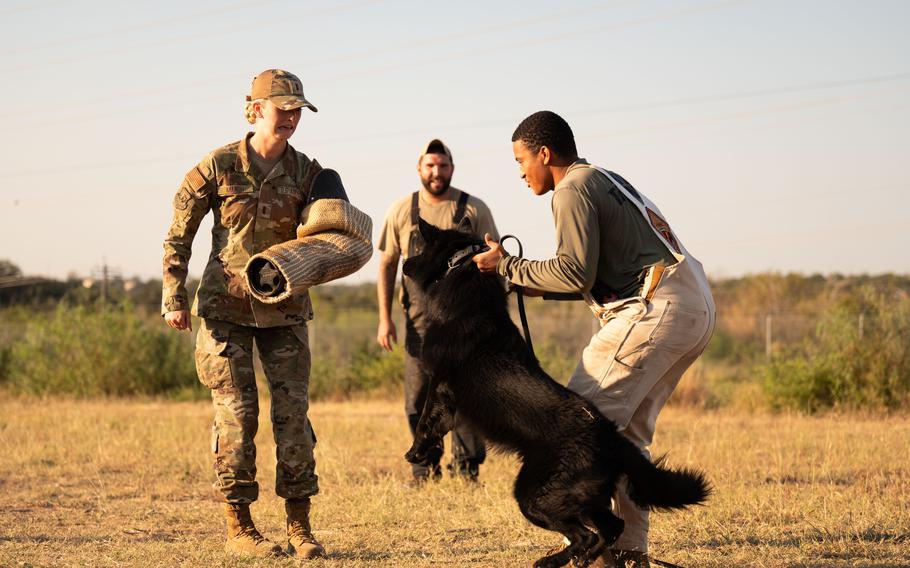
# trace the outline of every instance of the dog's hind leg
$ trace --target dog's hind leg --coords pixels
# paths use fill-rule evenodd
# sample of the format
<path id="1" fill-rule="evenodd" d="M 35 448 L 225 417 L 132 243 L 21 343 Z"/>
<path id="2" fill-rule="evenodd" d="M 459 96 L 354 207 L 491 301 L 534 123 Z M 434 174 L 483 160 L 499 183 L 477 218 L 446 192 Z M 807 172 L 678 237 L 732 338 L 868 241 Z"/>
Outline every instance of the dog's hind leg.
<path id="1" fill-rule="evenodd" d="M 588 516 L 600 535 L 606 546 L 612 545 L 623 532 L 625 523 L 622 519 L 618 517 L 608 510 L 599 510 L 597 511 L 589 512 Z"/>
<path id="2" fill-rule="evenodd" d="M 574 559 L 579 566 L 586 566 L 589 558 L 594 558 L 586 552 L 596 546 L 599 540 L 598 535 L 583 524 L 579 509 L 572 506 L 570 498 L 559 490 L 559 484 L 549 484 L 533 487 L 534 479 L 526 465 L 522 469 L 516 482 L 516 495 L 520 510 L 529 521 L 542 528 L 561 533 L 570 542 L 565 548 L 538 559 L 534 564 L 534 568 L 552 568 L 563 566 Z"/>
<path id="3" fill-rule="evenodd" d="M 586 552 L 596 547 L 599 540 L 597 534 L 590 530 L 582 524 L 569 522 L 549 522 L 539 519 L 540 522 L 531 521 L 538 525 L 563 534 L 570 544 L 565 547 L 543 557 L 534 562 L 534 568 L 555 568 L 563 566 L 573 560 L 576 561 L 574 565 L 584 567 L 595 557 Z"/>
<path id="4" fill-rule="evenodd" d="M 600 536 L 596 544 L 585 552 L 585 560 L 588 562 L 592 561 L 604 553 L 608 547 L 614 544 L 624 529 L 624 521 L 608 510 L 602 509 L 594 511 L 588 511 L 588 517 L 597 530 Z"/>

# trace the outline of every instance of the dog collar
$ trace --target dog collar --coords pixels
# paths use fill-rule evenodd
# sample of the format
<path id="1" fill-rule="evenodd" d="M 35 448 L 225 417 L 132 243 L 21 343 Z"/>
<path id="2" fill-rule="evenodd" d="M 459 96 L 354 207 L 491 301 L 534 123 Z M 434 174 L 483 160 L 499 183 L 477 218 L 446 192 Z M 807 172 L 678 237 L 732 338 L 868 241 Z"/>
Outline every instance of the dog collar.
<path id="1" fill-rule="evenodd" d="M 490 250 L 486 245 L 474 244 L 459 250 L 450 257 L 447 263 L 448 268 L 443 278 L 447 277 L 451 272 L 465 263 L 478 254 Z"/>

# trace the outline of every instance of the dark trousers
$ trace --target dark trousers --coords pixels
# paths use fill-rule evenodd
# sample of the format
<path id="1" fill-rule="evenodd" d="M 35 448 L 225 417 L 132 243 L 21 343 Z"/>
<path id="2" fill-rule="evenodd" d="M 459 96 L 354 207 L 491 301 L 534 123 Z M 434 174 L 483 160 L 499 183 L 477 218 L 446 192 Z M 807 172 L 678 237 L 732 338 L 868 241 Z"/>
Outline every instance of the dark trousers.
<path id="1" fill-rule="evenodd" d="M 422 341 L 418 328 L 406 313 L 405 358 L 404 380 L 405 392 L 405 408 L 410 429 L 413 437 L 427 398 L 428 381 L 419 364 L 419 357 Z M 473 477 L 477 476 L 480 464 L 484 462 L 486 455 L 485 440 L 476 429 L 465 423 L 461 423 L 456 413 L 455 426 L 452 431 L 452 442 L 453 461 L 448 467 L 454 473 Z M 415 478 L 434 477 L 442 476 L 440 464 L 436 463 L 428 467 L 412 464 L 412 472 Z M 443 449 L 440 444 L 440 456 Z"/>

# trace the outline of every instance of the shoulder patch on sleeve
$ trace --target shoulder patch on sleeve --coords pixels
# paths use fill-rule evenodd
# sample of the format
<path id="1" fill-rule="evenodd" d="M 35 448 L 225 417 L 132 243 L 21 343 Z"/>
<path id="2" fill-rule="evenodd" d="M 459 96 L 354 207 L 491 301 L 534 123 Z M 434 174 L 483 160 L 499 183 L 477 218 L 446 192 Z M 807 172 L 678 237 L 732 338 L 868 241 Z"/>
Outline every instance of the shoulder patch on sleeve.
<path id="1" fill-rule="evenodd" d="M 191 191 L 196 192 L 208 182 L 196 166 L 186 173 L 185 179 Z"/>

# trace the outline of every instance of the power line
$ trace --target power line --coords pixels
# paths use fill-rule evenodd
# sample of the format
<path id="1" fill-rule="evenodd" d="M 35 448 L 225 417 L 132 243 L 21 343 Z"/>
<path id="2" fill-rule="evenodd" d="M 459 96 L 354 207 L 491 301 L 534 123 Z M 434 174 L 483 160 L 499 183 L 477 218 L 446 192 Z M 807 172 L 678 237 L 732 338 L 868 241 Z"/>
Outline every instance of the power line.
<path id="1" fill-rule="evenodd" d="M 48 6 L 62 3 L 63 0 L 50 0 L 46 2 L 29 2 L 29 3 L 0 10 L 0 17 L 4 17 L 24 12 L 32 11 L 38 9 L 42 9 Z"/>
<path id="2" fill-rule="evenodd" d="M 249 0 L 242 2 L 226 5 L 220 5 L 216 8 L 203 10 L 188 14 L 166 18 L 129 26 L 118 26 L 108 30 L 77 36 L 70 37 L 35 45 L 16 48 L 0 55 L 5 56 L 11 56 L 63 46 L 98 39 L 114 37 L 130 34 L 137 31 L 143 31 L 186 21 L 194 20 L 205 16 L 226 14 L 253 5 L 258 5 L 272 3 L 277 0 Z"/>
<path id="3" fill-rule="evenodd" d="M 736 119 L 832 105 L 887 94 L 891 91 L 867 93 L 777 105 L 766 106 L 756 109 L 714 115 L 688 120 L 672 122 L 618 131 L 595 133 L 594 139 L 610 136 L 615 137 L 651 131 L 657 131 L 726 121 Z M 88 164 L 77 164 L 55 168 L 6 172 L 5 177 L 23 177 L 94 170 L 116 167 L 146 165 L 154 163 L 192 160 L 187 156 L 178 156 L 174 155 L 115 162 Z M 487 154 L 498 148 L 481 148 L 461 152 L 461 155 Z M 422 132 L 426 129 L 420 129 L 376 136 L 385 138 Z M 343 138 L 318 141 L 322 144 L 337 142 L 349 143 L 357 138 Z M 858 80 L 831 81 L 828 85 L 858 85 Z M 784 90 L 794 92 L 792 87 L 777 89 L 765 89 L 755 92 L 763 94 Z M 378 163 L 376 169 L 367 165 L 358 169 L 361 171 L 379 169 L 384 166 Z M 676 100 L 678 104 L 691 104 L 693 98 Z M 736 93 L 730 98 L 744 98 L 743 93 Z M 817 89 L 819 84 L 810 85 L 810 89 Z M 566 116 L 576 114 L 571 111 L 565 111 Z M 669 102 L 653 104 L 669 106 Z M 499 124 L 507 121 L 496 121 L 489 124 Z M 900 74 L 893 77 L 901 77 L 909 74 Z M 608 112 L 604 108 L 596 112 Z M 616 111 L 619 107 L 615 107 L 609 111 Z M 871 78 L 873 83 L 879 78 Z M 718 98 L 714 96 L 705 98 Z"/>
<path id="4" fill-rule="evenodd" d="M 538 36 L 531 40 L 508 43 L 496 46 L 466 51 L 453 55 L 442 57 L 434 57 L 381 66 L 372 66 L 333 76 L 326 77 L 325 81 L 336 81 L 405 68 L 411 68 L 416 65 L 445 62 L 504 50 L 543 44 L 568 38 L 575 39 L 581 36 L 612 30 L 626 29 L 661 21 L 665 21 L 726 7 L 732 5 L 752 1 L 750 0 L 723 0 L 704 3 L 696 6 L 671 11 L 656 15 L 579 30 L 545 36 Z M 120 111 L 121 114 L 168 106 L 162 102 L 151 106 L 142 106 Z M 0 116 L 9 115 L 21 116 L 25 113 L 20 109 L 14 112 L 0 113 Z M 308 67 L 315 67 L 335 62 L 331 59 L 320 61 Z M 75 121 L 92 120 L 94 115 L 75 116 Z M 73 120 L 65 117 L 47 123 L 56 124 Z M 349 54 L 336 59 L 342 60 L 353 58 Z M 506 27 L 502 25 L 489 31 L 500 31 Z M 185 86 L 168 89 L 168 92 L 189 87 Z M 359 55 L 369 56 L 376 52 L 373 50 Z M 211 80 L 201 83 L 211 88 Z M 104 115 L 111 115 L 115 111 L 107 110 Z M 541 18 L 534 18 L 530 22 L 537 23 Z M 115 98 L 119 100 L 128 97 L 124 95 Z M 419 43 L 435 41 L 431 38 Z M 198 33 L 191 39 L 199 39 Z M 407 49 L 413 49 L 414 45 L 410 44 Z"/>
<path id="5" fill-rule="evenodd" d="M 207 33 L 196 31 L 188 35 L 153 42 L 126 48 L 122 47 L 115 50 L 105 49 L 76 56 L 44 62 L 40 64 L 29 64 L 0 69 L 0 73 L 39 69 L 57 65 L 82 62 L 88 58 L 93 58 L 109 56 L 113 53 L 120 55 L 141 50 L 166 46 L 170 47 L 178 43 L 185 43 L 222 35 L 248 31 L 254 24 L 250 22 L 244 22 L 240 24 Z M 381 2 L 385 0 L 362 0 L 333 7 L 308 14 L 309 17 L 343 11 L 369 4 Z M 270 21 L 261 23 L 264 24 L 272 22 Z M 276 0 L 263 0 L 271 2 Z"/>
<path id="6" fill-rule="evenodd" d="M 642 103 L 634 103 L 587 109 L 571 112 L 575 116 L 585 116 L 623 112 L 629 112 L 676 107 L 797 93 L 821 91 L 880 83 L 889 83 L 910 80 L 910 71 L 876 76 L 808 83 L 753 90 L 661 100 Z M 78 115 L 73 117 L 30 123 L 36 126 L 46 126 L 97 120 L 109 117 L 114 118 L 119 115 L 160 108 L 170 107 L 173 103 L 169 101 L 155 106 L 147 105 L 132 108 L 107 111 L 103 117 L 93 114 Z M 326 139 L 323 143 L 363 141 L 419 134 L 425 131 L 427 127 L 420 127 L 395 131 Z M 461 130 L 511 124 L 512 119 L 496 119 L 465 124 L 461 123 L 434 127 L 434 130 L 443 131 Z M 17 130 L 16 126 L 0 127 L 0 132 Z"/>
<path id="7" fill-rule="evenodd" d="M 354 59 L 359 59 L 365 56 L 373 56 L 406 50 L 409 51 L 419 47 L 428 46 L 435 46 L 443 43 L 501 32 L 506 30 L 511 31 L 539 24 L 550 24 L 565 19 L 577 17 L 577 12 L 591 13 L 611 9 L 624 4 L 634 4 L 639 0 L 615 0 L 610 2 L 591 5 L 579 8 L 573 13 L 550 14 L 546 16 L 530 18 L 506 23 L 498 23 L 469 30 L 464 30 L 402 43 L 382 48 L 366 50 L 345 54 L 329 59 L 327 63 L 334 63 Z M 325 61 L 320 61 L 316 65 L 324 65 Z"/>
<path id="8" fill-rule="evenodd" d="M 477 50 L 470 50 L 444 57 L 434 57 L 383 66 L 375 66 L 326 78 L 327 81 L 336 81 L 354 77 L 360 78 L 367 74 L 373 74 L 401 68 L 410 68 L 416 65 L 446 61 L 494 52 L 556 41 L 569 37 L 574 39 L 580 36 L 611 30 L 624 29 L 661 21 L 665 21 L 718 9 L 731 5 L 748 2 L 752 0 L 723 0 L 719 2 L 709 2 L 683 9 L 675 10 L 652 16 L 644 17 L 608 25 L 603 25 L 586 29 L 540 37 Z M 143 105 L 127 109 L 113 110 L 106 110 L 103 116 L 92 114 L 61 118 L 45 121 L 44 125 L 57 125 L 70 122 L 79 122 L 120 115 L 170 106 L 170 103 L 157 103 L 153 105 Z M 16 130 L 16 125 L 0 128 L 0 132 Z M 18 117 L 27 114 L 19 110 L 15 113 Z M 533 18 L 531 22 L 538 22 L 540 18 Z M 211 81 L 204 83 L 211 88 Z"/>
<path id="9" fill-rule="evenodd" d="M 891 93 L 893 90 L 864 93 L 853 95 L 812 100 L 779 105 L 774 105 L 752 110 L 727 113 L 694 119 L 665 123 L 659 125 L 599 133 L 600 136 L 612 136 L 628 134 L 635 134 L 655 130 L 664 130 L 681 127 L 719 122 L 734 119 L 758 116 L 791 110 L 799 110 L 819 107 L 862 99 Z"/>
<path id="10" fill-rule="evenodd" d="M 615 138 L 655 131 L 662 131 L 722 122 L 739 119 L 791 111 L 796 111 L 833 105 L 883 95 L 889 93 L 880 91 L 876 93 L 839 97 L 779 105 L 767 106 L 745 111 L 712 115 L 690 120 L 670 122 L 621 130 L 599 132 L 587 137 L 586 140 L 601 140 L 607 138 Z M 487 155 L 503 148 L 500 146 L 477 148 L 459 152 L 459 156 Z M 378 163 L 371 164 L 364 164 L 357 167 L 359 172 L 369 171 L 373 172 L 388 169 L 385 163 Z M 565 115 L 570 117 L 576 113 L 566 110 Z M 508 122 L 514 124 L 514 119 Z"/>
<path id="11" fill-rule="evenodd" d="M 496 24 L 472 30 L 464 30 L 438 36 L 432 36 L 379 48 L 373 48 L 338 55 L 334 57 L 323 58 L 306 66 L 309 69 L 354 60 L 403 51 L 409 51 L 425 46 L 433 46 L 461 39 L 486 35 L 499 32 L 506 28 L 512 30 L 542 23 L 555 21 L 576 16 L 573 12 L 559 15 L 544 17 L 537 17 L 504 24 Z M 183 90 L 197 90 L 201 87 L 206 87 L 210 91 L 212 84 L 234 82 L 236 78 L 236 73 L 209 78 L 191 83 L 186 82 L 151 89 L 146 88 L 104 97 L 97 97 L 80 101 L 69 101 L 65 107 L 70 109 L 86 106 L 91 106 L 162 93 L 172 94 Z M 611 2 L 592 5 L 580 9 L 589 13 L 614 8 L 619 5 L 634 3 L 639 0 L 616 0 Z M 23 108 L 14 111 L 0 112 L 0 117 L 23 116 Z M 45 106 L 37 106 L 24 110 L 44 110 Z M 209 35 L 219 35 L 224 32 L 217 32 Z M 167 45 L 172 45 L 173 40 L 169 40 Z M 158 106 L 141 108 L 158 108 Z M 191 39 L 199 38 L 198 34 Z M 244 24 L 244 29 L 250 25 Z"/>
<path id="12" fill-rule="evenodd" d="M 113 162 L 108 162 L 89 164 L 76 164 L 64 166 L 56 168 L 45 168 L 29 170 L 24 170 L 12 173 L 12 177 L 27 177 L 39 175 L 54 174 L 67 174 L 85 171 L 104 169 L 112 167 L 139 166 L 143 164 L 155 163 L 174 162 L 178 161 L 185 162 L 188 158 L 185 156 L 162 156 L 158 157 Z"/>
<path id="13" fill-rule="evenodd" d="M 445 62 L 487 54 L 492 52 L 497 53 L 505 50 L 526 47 L 538 47 L 543 44 L 569 39 L 574 40 L 583 36 L 601 33 L 611 30 L 620 30 L 633 28 L 652 23 L 672 20 L 690 15 L 712 11 L 736 4 L 748 2 L 753 0 L 720 0 L 722 1 L 709 2 L 687 8 L 674 10 L 661 14 L 608 24 L 604 24 L 585 29 L 581 29 L 545 36 L 536 36 L 532 39 L 526 40 L 466 51 L 444 57 L 434 57 L 381 66 L 376 66 L 324 78 L 326 81 L 339 80 L 401 69 L 409 69 L 416 65 Z"/>
<path id="14" fill-rule="evenodd" d="M 899 73 L 852 79 L 820 82 L 741 92 L 676 99 L 647 103 L 626 105 L 619 107 L 592 109 L 580 111 L 575 114 L 597 114 L 611 112 L 623 112 L 639 110 L 650 110 L 658 108 L 723 101 L 783 94 L 788 94 L 854 86 L 876 83 L 885 83 L 906 80 L 910 79 L 910 72 Z"/>
<path id="15" fill-rule="evenodd" d="M 747 91 L 662 100 L 643 103 L 635 103 L 566 112 L 575 116 L 579 116 L 648 110 L 692 105 L 741 99 L 756 98 L 774 95 L 818 91 L 877 83 L 895 82 L 910 79 L 910 72 L 862 78 L 812 83 Z M 423 127 L 418 129 L 409 129 L 391 132 L 322 140 L 323 143 L 345 142 L 370 140 L 423 133 L 427 128 Z M 432 128 L 439 131 L 448 131 L 480 128 L 514 123 L 514 118 L 475 122 L 467 124 L 461 123 Z"/>

